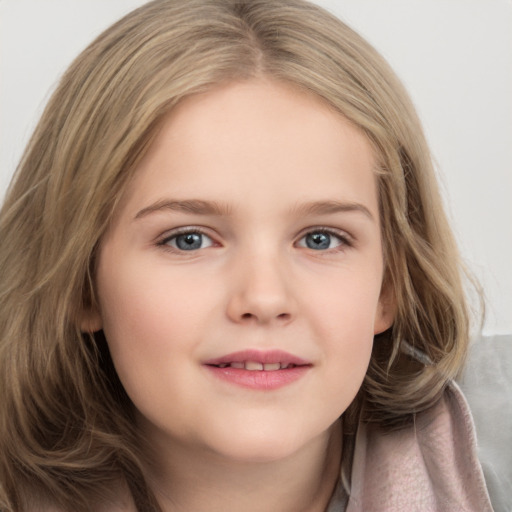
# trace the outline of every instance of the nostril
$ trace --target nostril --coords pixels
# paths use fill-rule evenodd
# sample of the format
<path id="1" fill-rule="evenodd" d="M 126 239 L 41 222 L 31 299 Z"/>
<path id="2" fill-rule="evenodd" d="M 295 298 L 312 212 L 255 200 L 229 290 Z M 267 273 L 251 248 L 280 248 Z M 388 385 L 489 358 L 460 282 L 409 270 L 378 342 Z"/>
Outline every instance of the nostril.
<path id="1" fill-rule="evenodd" d="M 252 313 L 248 313 L 248 312 L 241 315 L 241 319 L 246 320 L 257 319 L 258 317 L 259 316 Z M 289 320 L 292 316 L 288 313 L 282 313 L 275 316 L 275 318 L 279 320 Z"/>

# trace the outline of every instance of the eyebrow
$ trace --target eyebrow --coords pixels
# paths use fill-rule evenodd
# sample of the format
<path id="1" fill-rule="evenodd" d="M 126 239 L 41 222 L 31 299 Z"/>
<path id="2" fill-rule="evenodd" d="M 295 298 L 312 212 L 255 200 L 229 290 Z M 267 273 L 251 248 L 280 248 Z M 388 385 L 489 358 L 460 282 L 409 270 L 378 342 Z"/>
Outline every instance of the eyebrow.
<path id="1" fill-rule="evenodd" d="M 231 212 L 230 206 L 224 203 L 194 199 L 189 200 L 160 200 L 142 209 L 136 214 L 134 219 L 139 219 L 147 216 L 153 213 L 167 210 L 200 215 L 228 216 Z M 349 212 L 359 212 L 363 214 L 371 220 L 375 221 L 374 217 L 367 207 L 359 203 L 330 200 L 323 201 L 315 201 L 299 204 L 292 208 L 292 213 L 300 216 L 315 215 L 324 215 Z"/>
<path id="2" fill-rule="evenodd" d="M 368 208 L 362 204 L 353 202 L 347 202 L 332 200 L 328 200 L 324 201 L 316 201 L 299 204 L 293 209 L 293 212 L 302 215 L 323 215 L 350 212 L 359 212 L 363 214 L 371 220 L 375 221 L 374 216 Z"/>
<path id="3" fill-rule="evenodd" d="M 152 213 L 168 210 L 194 214 L 201 215 L 208 215 L 225 216 L 229 215 L 231 209 L 226 204 L 213 201 L 208 201 L 202 200 L 193 199 L 189 200 L 160 200 L 142 209 L 135 215 L 135 219 L 142 218 Z"/>

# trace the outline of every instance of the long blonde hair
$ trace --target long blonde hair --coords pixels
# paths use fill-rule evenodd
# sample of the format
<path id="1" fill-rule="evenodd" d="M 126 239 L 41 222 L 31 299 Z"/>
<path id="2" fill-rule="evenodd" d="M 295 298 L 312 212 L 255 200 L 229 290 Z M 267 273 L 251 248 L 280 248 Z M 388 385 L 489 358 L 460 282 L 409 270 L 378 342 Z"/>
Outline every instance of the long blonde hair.
<path id="1" fill-rule="evenodd" d="M 368 373 L 356 399 L 344 416 L 349 431 L 360 417 L 392 428 L 436 402 L 448 381 L 459 373 L 468 342 L 468 315 L 463 290 L 460 259 L 442 207 L 428 149 L 417 116 L 401 84 L 381 56 L 349 27 L 318 7 L 301 0 L 155 0 L 132 12 L 98 37 L 70 66 L 52 97 L 30 141 L 9 190 L 0 217 L 0 509 L 26 510 L 26 494 L 46 496 L 65 510 L 90 511 L 91 499 L 106 499 L 113 481 L 126 481 L 140 510 L 159 510 L 144 480 L 142 455 L 131 417 L 131 404 L 117 378 L 101 331 L 92 337 L 80 332 L 78 318 L 95 303 L 94 266 L 97 247 L 138 161 L 149 147 L 163 118 L 181 99 L 224 82 L 262 75 L 297 86 L 321 98 L 364 131 L 374 147 L 379 163 L 377 173 L 386 264 L 385 284 L 392 288 L 398 306 L 393 329 L 376 339 Z"/>

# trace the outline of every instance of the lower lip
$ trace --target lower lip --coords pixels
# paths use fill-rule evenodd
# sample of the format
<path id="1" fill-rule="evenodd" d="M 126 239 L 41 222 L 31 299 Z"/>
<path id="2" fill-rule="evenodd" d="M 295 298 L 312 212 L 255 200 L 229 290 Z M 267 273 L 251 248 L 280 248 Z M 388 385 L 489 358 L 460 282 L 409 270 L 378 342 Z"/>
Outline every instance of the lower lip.
<path id="1" fill-rule="evenodd" d="M 220 379 L 242 387 L 257 390 L 262 390 L 266 391 L 279 389 L 300 379 L 312 368 L 307 365 L 285 369 L 269 371 L 261 370 L 254 370 L 254 371 L 229 367 L 222 368 L 206 364 L 206 368 L 215 376 Z"/>

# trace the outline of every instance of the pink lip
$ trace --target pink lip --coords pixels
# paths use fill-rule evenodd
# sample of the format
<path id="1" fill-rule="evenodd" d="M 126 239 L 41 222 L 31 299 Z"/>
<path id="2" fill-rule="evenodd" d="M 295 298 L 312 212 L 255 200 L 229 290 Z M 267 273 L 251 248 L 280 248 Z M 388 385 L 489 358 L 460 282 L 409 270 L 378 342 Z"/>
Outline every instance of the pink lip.
<path id="1" fill-rule="evenodd" d="M 220 357 L 207 360 L 203 364 L 212 374 L 221 379 L 230 383 L 246 388 L 258 390 L 274 390 L 290 384 L 304 376 L 311 369 L 312 364 L 308 361 L 283 351 L 277 350 L 264 351 L 252 350 L 246 350 L 225 355 Z M 216 365 L 245 362 L 247 361 L 255 362 L 263 364 L 280 363 L 283 367 L 293 365 L 289 368 L 282 368 L 279 370 L 247 370 L 244 368 L 220 367 Z"/>

